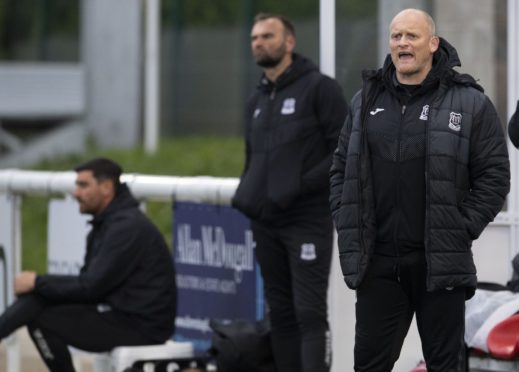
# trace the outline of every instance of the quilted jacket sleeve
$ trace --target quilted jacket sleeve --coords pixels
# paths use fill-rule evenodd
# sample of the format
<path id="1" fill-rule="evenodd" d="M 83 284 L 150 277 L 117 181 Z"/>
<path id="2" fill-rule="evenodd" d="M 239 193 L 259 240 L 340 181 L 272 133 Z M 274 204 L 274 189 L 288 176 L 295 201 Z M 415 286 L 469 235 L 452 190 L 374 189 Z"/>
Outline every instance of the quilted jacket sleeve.
<path id="1" fill-rule="evenodd" d="M 469 162 L 470 182 L 470 190 L 462 203 L 461 208 L 465 221 L 466 227 L 472 239 L 477 239 L 485 227 L 500 212 L 510 188 L 510 171 L 507 146 L 503 130 L 494 106 L 486 96 L 485 100 L 479 112 L 474 117 L 472 132 L 470 140 L 470 158 Z"/>
<path id="2" fill-rule="evenodd" d="M 516 148 L 519 148 L 519 100 L 517 103 L 517 107 L 515 112 L 512 116 L 509 123 L 508 128 L 508 133 L 511 140 L 511 141 Z"/>

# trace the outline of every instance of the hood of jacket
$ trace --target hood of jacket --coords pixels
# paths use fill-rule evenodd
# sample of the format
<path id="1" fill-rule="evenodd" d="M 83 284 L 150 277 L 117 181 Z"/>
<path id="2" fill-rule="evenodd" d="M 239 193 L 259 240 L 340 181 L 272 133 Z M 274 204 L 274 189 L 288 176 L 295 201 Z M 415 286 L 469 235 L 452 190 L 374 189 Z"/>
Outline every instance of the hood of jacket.
<path id="1" fill-rule="evenodd" d="M 294 52 L 292 56 L 293 61 L 277 79 L 275 82 L 270 81 L 263 73 L 257 87 L 260 90 L 270 92 L 275 88 L 278 90 L 284 87 L 290 85 L 294 81 L 298 79 L 302 76 L 310 72 L 319 70 L 317 66 L 313 62 L 306 58 Z"/>
<path id="2" fill-rule="evenodd" d="M 125 209 L 134 208 L 138 208 L 139 202 L 134 198 L 129 189 L 127 185 L 124 183 L 119 185 L 116 191 L 115 195 L 113 199 L 104 210 L 100 214 L 95 216 L 90 222 L 93 225 L 99 225 L 111 214 L 117 211 Z"/>

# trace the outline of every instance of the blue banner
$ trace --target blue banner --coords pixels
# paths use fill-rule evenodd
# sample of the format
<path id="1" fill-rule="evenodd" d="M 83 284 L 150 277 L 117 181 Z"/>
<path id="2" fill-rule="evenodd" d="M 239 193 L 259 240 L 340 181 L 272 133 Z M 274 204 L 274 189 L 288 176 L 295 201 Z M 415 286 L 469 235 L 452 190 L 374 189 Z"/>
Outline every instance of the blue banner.
<path id="1" fill-rule="evenodd" d="M 176 324 L 175 340 L 193 342 L 197 351 L 205 351 L 210 347 L 211 331 L 209 327 L 209 319 L 245 319 L 253 321 L 263 318 L 264 309 L 262 284 L 254 253 L 255 245 L 250 228 L 249 220 L 232 207 L 184 202 L 176 202 L 174 206 L 173 227 L 174 242 L 173 246 L 178 288 L 178 308 Z"/>

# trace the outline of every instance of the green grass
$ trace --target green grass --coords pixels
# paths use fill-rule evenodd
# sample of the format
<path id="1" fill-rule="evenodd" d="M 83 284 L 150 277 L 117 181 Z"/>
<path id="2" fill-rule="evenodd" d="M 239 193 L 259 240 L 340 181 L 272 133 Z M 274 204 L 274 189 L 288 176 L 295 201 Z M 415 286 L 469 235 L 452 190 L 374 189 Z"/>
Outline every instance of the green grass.
<path id="1" fill-rule="evenodd" d="M 70 171 L 76 165 L 91 158 L 99 156 L 108 157 L 120 163 L 126 173 L 136 173 L 154 175 L 188 176 L 205 175 L 223 177 L 238 177 L 242 170 L 244 158 L 244 147 L 242 138 L 198 137 L 184 137 L 186 138 L 165 139 L 161 141 L 158 152 L 152 155 L 146 154 L 142 148 L 126 150 L 122 149 L 111 149 L 105 150 L 91 149 L 86 154 L 70 156 L 46 161 L 29 169 L 34 170 Z M 24 196 L 22 210 L 22 269 L 27 270 L 34 270 L 40 273 L 46 272 L 47 250 L 47 198 L 34 196 Z M 147 213 L 156 224 L 164 235 L 171 247 L 171 232 L 172 212 L 170 203 L 151 202 L 147 204 Z"/>

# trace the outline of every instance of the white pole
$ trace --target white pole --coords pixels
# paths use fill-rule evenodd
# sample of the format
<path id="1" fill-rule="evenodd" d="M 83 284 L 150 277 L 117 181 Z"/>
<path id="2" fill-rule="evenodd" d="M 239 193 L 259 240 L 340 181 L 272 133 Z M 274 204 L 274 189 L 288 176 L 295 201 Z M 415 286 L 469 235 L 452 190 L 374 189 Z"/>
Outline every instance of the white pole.
<path id="1" fill-rule="evenodd" d="M 517 100 L 519 99 L 519 71 L 516 69 L 519 64 L 519 6 L 516 0 L 508 0 L 507 10 L 508 18 L 507 27 L 508 43 L 507 47 L 508 51 L 507 71 L 508 81 L 507 103 L 508 111 L 507 119 L 508 121 L 516 107 Z M 511 259 L 518 253 L 516 245 L 519 240 L 519 227 L 517 223 L 517 214 L 519 210 L 519 199 L 517 194 L 519 191 L 518 185 L 519 179 L 519 151 L 508 141 L 509 154 L 511 171 L 511 189 L 508 198 L 508 212 L 514 217 L 510 229 L 510 245 L 509 250 Z M 512 266 L 508 269 L 512 272 Z"/>
<path id="2" fill-rule="evenodd" d="M 320 0 L 320 20 L 319 24 L 320 32 L 320 66 L 322 73 L 323 73 L 331 77 L 335 77 L 335 0 Z"/>
<path id="3" fill-rule="evenodd" d="M 10 240 L 13 246 L 12 267 L 12 273 L 15 275 L 21 271 L 21 196 L 10 195 L 11 201 L 10 206 L 11 210 L 10 213 L 11 235 Z M 10 337 L 7 338 L 6 346 L 7 372 L 16 372 L 20 371 L 21 359 L 19 339 L 17 334 L 13 333 Z M 10 303 L 14 302 L 14 292 L 9 292 Z"/>
<path id="4" fill-rule="evenodd" d="M 354 317 L 349 310 L 353 308 L 353 291 L 348 291 L 342 279 L 342 275 L 338 259 L 337 237 L 334 232 L 334 245 L 331 270 L 329 281 L 328 297 L 329 319 L 331 333 L 332 367 L 331 371 L 335 372 L 347 370 L 353 365 L 352 352 L 347 352 L 348 348 L 352 349 L 353 345 L 351 336 L 354 325 Z M 334 78 L 336 74 L 336 66 L 335 62 L 336 54 L 335 46 L 336 34 L 335 30 L 336 18 L 335 0 L 320 0 L 320 18 L 319 22 L 320 36 L 320 68 L 322 73 Z"/>
<path id="5" fill-rule="evenodd" d="M 144 139 L 144 145 L 146 153 L 151 154 L 155 153 L 157 149 L 159 134 L 159 118 L 160 96 L 160 84 L 159 80 L 160 62 L 160 52 L 159 48 L 160 32 L 160 0 L 144 0 L 146 5 L 145 10 L 145 71 L 144 114 L 145 118 Z"/>

